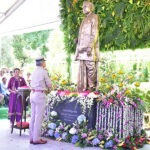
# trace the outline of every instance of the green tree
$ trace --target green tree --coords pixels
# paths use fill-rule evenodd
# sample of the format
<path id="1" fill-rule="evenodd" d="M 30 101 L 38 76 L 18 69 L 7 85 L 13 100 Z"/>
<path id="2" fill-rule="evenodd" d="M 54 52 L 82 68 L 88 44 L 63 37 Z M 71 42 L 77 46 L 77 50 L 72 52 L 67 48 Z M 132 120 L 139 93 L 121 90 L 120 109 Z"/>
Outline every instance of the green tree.
<path id="1" fill-rule="evenodd" d="M 32 61 L 31 60 L 27 52 L 27 51 L 31 50 L 34 51 L 38 49 L 40 49 L 41 53 L 41 55 L 46 55 L 44 54 L 48 51 L 48 47 L 46 46 L 49 35 L 49 34 L 51 30 L 43 30 L 45 31 L 40 31 L 36 32 L 26 33 L 21 35 L 17 35 L 13 36 L 12 46 L 14 49 L 14 54 L 17 60 L 21 63 L 21 67 L 22 67 L 26 64 L 25 63 Z"/>
<path id="2" fill-rule="evenodd" d="M 3 66 L 12 67 L 14 64 L 14 62 L 12 58 L 12 47 L 11 46 L 12 38 L 10 35 L 9 37 L 7 36 L 3 37 L 1 39 L 1 59 L 0 57 L 1 62 L 1 66 Z"/>
<path id="3" fill-rule="evenodd" d="M 94 3 L 95 9 L 95 13 L 99 15 L 100 21 L 100 34 L 99 32 L 100 38 L 100 50 L 103 51 L 131 49 L 150 47 L 150 4 L 149 0 L 88 0 Z M 74 53 L 75 51 L 75 45 L 74 40 L 77 36 L 80 24 L 83 17 L 82 8 L 82 4 L 84 0 L 61 0 L 60 3 L 60 15 L 62 23 L 62 27 L 64 34 L 64 36 L 65 48 L 67 52 Z"/>

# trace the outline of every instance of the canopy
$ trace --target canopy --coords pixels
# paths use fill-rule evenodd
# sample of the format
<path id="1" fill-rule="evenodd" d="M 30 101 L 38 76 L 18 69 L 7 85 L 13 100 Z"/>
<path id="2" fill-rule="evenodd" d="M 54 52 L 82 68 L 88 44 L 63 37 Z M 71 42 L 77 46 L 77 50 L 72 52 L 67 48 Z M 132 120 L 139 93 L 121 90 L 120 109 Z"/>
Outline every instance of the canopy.
<path id="1" fill-rule="evenodd" d="M 50 29 L 56 28 L 58 27 L 60 23 L 59 14 L 59 0 L 0 0 L 0 36 L 8 35 L 13 34 L 18 34 L 36 31 Z M 4 16 L 1 15 L 5 15 L 7 17 L 3 19 L 2 17 Z"/>

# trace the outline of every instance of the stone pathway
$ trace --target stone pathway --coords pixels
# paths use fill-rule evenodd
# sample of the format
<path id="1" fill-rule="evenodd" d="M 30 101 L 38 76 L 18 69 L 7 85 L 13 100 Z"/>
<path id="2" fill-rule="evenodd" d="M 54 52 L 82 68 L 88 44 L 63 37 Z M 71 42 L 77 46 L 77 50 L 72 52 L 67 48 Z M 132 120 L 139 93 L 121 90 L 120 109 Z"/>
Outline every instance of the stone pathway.
<path id="1" fill-rule="evenodd" d="M 14 130 L 13 134 L 10 133 L 10 129 L 9 120 L 0 120 L 0 150 L 34 150 L 82 150 L 101 150 L 100 148 L 96 147 L 85 147 L 87 148 L 74 147 L 76 146 L 70 143 L 61 142 L 55 141 L 48 139 L 48 143 L 43 145 L 35 145 L 29 144 L 29 132 L 27 129 L 26 132 L 22 131 L 22 136 L 19 135 L 19 130 L 15 129 Z M 150 145 L 145 145 L 141 150 L 150 150 Z"/>

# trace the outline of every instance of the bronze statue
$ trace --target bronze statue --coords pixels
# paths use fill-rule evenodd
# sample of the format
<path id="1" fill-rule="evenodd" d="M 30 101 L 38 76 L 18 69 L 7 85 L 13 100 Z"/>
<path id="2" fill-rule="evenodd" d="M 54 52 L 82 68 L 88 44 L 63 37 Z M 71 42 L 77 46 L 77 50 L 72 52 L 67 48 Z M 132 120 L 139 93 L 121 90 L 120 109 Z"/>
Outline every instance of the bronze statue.
<path id="1" fill-rule="evenodd" d="M 75 59 L 80 61 L 79 68 L 78 76 L 77 87 L 78 92 L 80 92 L 88 90 L 93 91 L 97 89 L 98 83 L 98 70 L 99 52 L 99 28 L 98 30 L 99 22 L 98 15 L 97 15 L 93 13 L 94 7 L 94 6 L 91 2 L 85 1 L 83 3 L 83 12 L 86 16 L 83 20 L 80 27 L 79 31 L 79 35 L 78 37 L 76 50 Z"/>

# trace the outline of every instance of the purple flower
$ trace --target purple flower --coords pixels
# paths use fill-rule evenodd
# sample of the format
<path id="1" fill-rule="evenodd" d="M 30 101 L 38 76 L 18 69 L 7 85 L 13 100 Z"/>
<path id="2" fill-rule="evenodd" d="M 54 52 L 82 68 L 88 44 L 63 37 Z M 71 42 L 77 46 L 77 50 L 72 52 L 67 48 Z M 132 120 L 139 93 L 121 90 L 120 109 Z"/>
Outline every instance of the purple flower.
<path id="1" fill-rule="evenodd" d="M 107 102 L 106 104 L 106 108 L 109 108 L 110 104 L 110 102 Z"/>
<path id="2" fill-rule="evenodd" d="M 101 141 L 104 137 L 102 136 L 104 135 L 99 134 L 98 137 Z"/>
<path id="3" fill-rule="evenodd" d="M 123 107 L 124 105 L 124 101 L 121 100 L 120 103 Z"/>
<path id="4" fill-rule="evenodd" d="M 61 128 L 59 129 L 64 129 L 64 126 L 62 125 L 58 126 Z"/>
<path id="5" fill-rule="evenodd" d="M 53 131 L 56 127 L 56 124 L 54 123 L 50 123 L 49 125 L 48 123 L 48 128 L 53 129 Z"/>
<path id="6" fill-rule="evenodd" d="M 97 138 L 94 138 L 92 141 L 93 146 L 94 145 L 98 145 L 100 142 L 101 141 Z"/>
<path id="7" fill-rule="evenodd" d="M 115 144 L 113 147 L 113 150 L 117 150 L 117 146 Z"/>
<path id="8" fill-rule="evenodd" d="M 134 102 L 132 102 L 132 105 L 136 108 L 137 108 L 137 104 Z"/>
<path id="9" fill-rule="evenodd" d="M 81 123 L 86 121 L 86 119 L 85 115 L 81 114 L 82 115 L 78 116 L 77 120 L 80 125 Z"/>
<path id="10" fill-rule="evenodd" d="M 55 132 L 54 137 L 57 138 L 55 139 L 60 138 L 60 133 L 59 132 Z"/>
<path id="11" fill-rule="evenodd" d="M 117 143 L 119 143 L 119 140 L 116 136 L 113 140 Z"/>
<path id="12" fill-rule="evenodd" d="M 63 132 L 65 133 L 62 133 L 62 139 L 66 141 L 68 133 L 67 132 Z"/>
<path id="13" fill-rule="evenodd" d="M 125 143 L 126 142 L 128 145 L 130 143 L 129 139 L 126 139 Z"/>
<path id="14" fill-rule="evenodd" d="M 114 143 L 113 142 L 112 140 L 109 141 L 105 143 L 105 148 L 107 149 L 108 148 L 112 148 Z"/>
<path id="15" fill-rule="evenodd" d="M 82 133 L 81 136 L 83 139 L 87 137 L 87 134 L 86 133 Z"/>
<path id="16" fill-rule="evenodd" d="M 50 129 L 48 132 L 49 137 L 50 136 L 53 136 L 54 134 L 54 130 Z"/>
<path id="17" fill-rule="evenodd" d="M 103 105 L 106 105 L 107 104 L 107 100 L 105 99 L 102 100 Z"/>
<path id="18" fill-rule="evenodd" d="M 78 140 L 78 135 L 73 135 L 71 141 L 71 143 L 75 144 Z"/>

